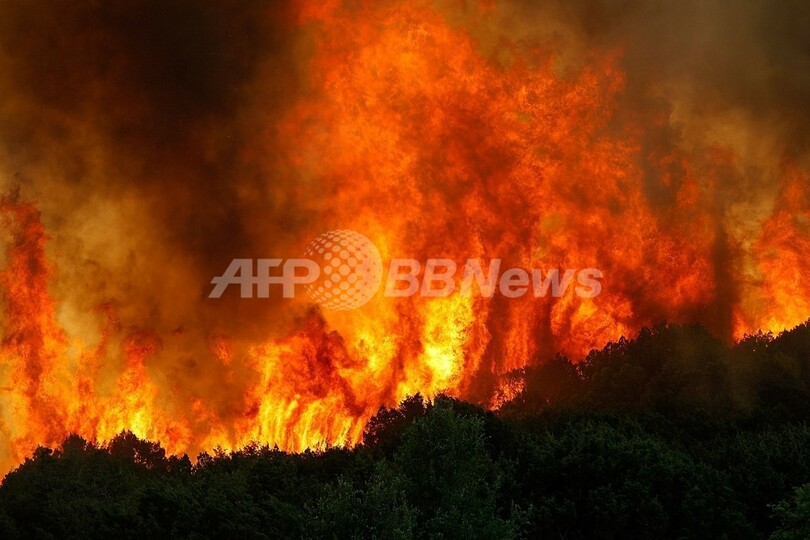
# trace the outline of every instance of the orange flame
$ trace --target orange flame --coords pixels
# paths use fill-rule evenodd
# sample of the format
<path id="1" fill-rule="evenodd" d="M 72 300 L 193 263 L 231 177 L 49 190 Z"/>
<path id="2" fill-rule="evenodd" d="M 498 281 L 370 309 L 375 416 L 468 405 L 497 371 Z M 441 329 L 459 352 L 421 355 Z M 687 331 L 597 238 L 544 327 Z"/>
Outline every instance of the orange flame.
<path id="1" fill-rule="evenodd" d="M 723 148 L 656 148 L 646 143 L 670 125 L 668 109 L 625 110 L 621 51 L 593 52 L 587 66 L 562 70 L 549 50 L 528 50 L 506 41 L 489 49 L 433 8 L 405 3 L 359 2 L 350 10 L 337 1 L 301 3 L 298 23 L 312 42 L 307 91 L 244 153 L 256 157 L 269 145 L 280 149 L 281 168 L 292 172 L 288 195 L 311 211 L 310 237 L 338 226 L 363 232 L 377 245 L 386 262 L 395 257 L 504 259 L 505 268 L 599 268 L 605 275 L 600 296 L 583 300 L 570 289 L 561 297 L 520 297 L 376 298 L 358 311 L 323 313 L 309 306 L 290 335 L 243 345 L 221 335 L 210 335 L 209 356 L 188 368 L 214 372 L 227 397 L 213 401 L 186 373 L 164 369 L 154 359 L 173 350 L 184 332 L 166 333 L 121 325 L 115 298 L 99 306 L 100 338 L 90 346 L 59 323 L 60 301 L 48 289 L 57 271 L 46 255 L 46 233 L 35 205 L 6 196 L 0 206 L 8 246 L 0 281 L 4 302 L 0 370 L 0 466 L 9 469 L 39 444 L 55 445 L 69 432 L 104 441 L 124 429 L 160 442 L 171 452 L 193 452 L 219 445 L 230 449 L 258 439 L 294 451 L 325 444 L 355 443 L 375 410 L 417 392 L 429 395 L 442 391 L 495 406 L 515 394 L 521 383 L 505 375 L 560 351 L 575 358 L 661 319 L 701 322 L 729 340 L 760 328 L 779 331 L 810 316 L 810 297 L 802 287 L 802 272 L 810 261 L 810 211 L 807 176 L 797 164 L 783 167 L 780 192 L 769 217 L 734 225 L 717 201 L 740 174 L 734 152 Z M 309 185 L 319 186 L 319 198 L 302 197 Z M 488 3 L 482 17 L 496 9 Z"/>

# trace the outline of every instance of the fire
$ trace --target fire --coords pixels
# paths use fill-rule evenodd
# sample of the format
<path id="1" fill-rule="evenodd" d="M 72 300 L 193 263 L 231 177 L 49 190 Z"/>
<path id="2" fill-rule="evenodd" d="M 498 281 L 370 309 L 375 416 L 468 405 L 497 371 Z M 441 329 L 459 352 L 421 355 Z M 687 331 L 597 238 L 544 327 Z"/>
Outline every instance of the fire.
<path id="1" fill-rule="evenodd" d="M 386 264 L 393 257 L 502 258 L 511 268 L 599 268 L 604 274 L 600 296 L 522 297 L 378 298 L 352 312 L 322 311 L 305 301 L 272 302 L 260 308 L 294 313 L 245 337 L 225 334 L 216 317 L 247 321 L 242 309 L 204 298 L 209 276 L 183 270 L 193 257 L 172 259 L 173 284 L 160 290 L 200 307 L 199 321 L 154 324 L 153 312 L 130 309 L 142 299 L 123 288 L 99 302 L 88 316 L 98 324 L 94 332 L 67 320 L 78 310 L 53 282 L 75 269 L 60 265 L 59 243 L 48 238 L 49 202 L 14 194 L 0 200 L 5 249 L 0 284 L 4 300 L 0 349 L 0 468 L 10 469 L 40 444 L 57 445 L 70 431 L 103 442 L 123 430 L 160 442 L 172 453 L 239 447 L 257 439 L 291 451 L 359 441 L 366 420 L 379 408 L 418 392 L 430 396 L 442 391 L 496 407 L 522 388 L 513 372 L 562 352 L 577 360 L 590 350 L 662 320 L 700 322 L 728 340 L 760 329 L 779 331 L 804 321 L 810 314 L 810 296 L 802 286 L 802 272 L 810 263 L 810 180 L 800 164 L 785 157 L 776 174 L 770 207 L 761 215 L 725 208 L 720 201 L 744 176 L 736 150 L 716 144 L 680 144 L 665 104 L 628 107 L 622 49 L 593 50 L 581 64 L 561 65 L 553 44 L 530 46 L 486 34 L 498 5 L 489 3 L 464 23 L 447 14 L 452 7 L 410 2 L 301 2 L 291 11 L 308 53 L 300 63 L 304 88 L 279 114 L 264 120 L 253 141 L 239 149 L 240 160 L 261 162 L 285 180 L 266 188 L 278 212 L 294 206 L 297 237 L 284 246 L 298 248 L 322 232 L 339 227 L 363 232 L 378 247 Z M 258 116 L 264 95 L 244 100 L 239 116 Z M 237 191 L 240 205 L 262 195 L 262 189 L 246 184 Z M 171 314 L 176 298 L 158 299 Z M 227 259 L 208 252 L 212 268 Z M 76 280 L 73 287 L 91 289 L 97 284 Z M 296 251 L 255 256 L 298 256 Z"/>

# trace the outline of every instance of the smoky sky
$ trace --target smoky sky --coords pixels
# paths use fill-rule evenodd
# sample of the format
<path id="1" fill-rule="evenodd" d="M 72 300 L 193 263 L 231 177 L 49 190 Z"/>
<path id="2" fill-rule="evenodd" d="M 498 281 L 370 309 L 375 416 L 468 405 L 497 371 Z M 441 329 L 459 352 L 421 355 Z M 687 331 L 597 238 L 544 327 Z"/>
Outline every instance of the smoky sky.
<path id="1" fill-rule="evenodd" d="M 810 137 L 810 2 L 733 0 L 377 1 L 61 1 L 5 0 L 0 3 L 0 198 L 9 209 L 15 196 L 39 210 L 24 213 L 33 224 L 41 217 L 46 253 L 29 255 L 14 216 L 0 216 L 0 269 L 15 252 L 30 268 L 29 288 L 47 281 L 58 328 L 91 351 L 90 375 L 101 397 L 129 393 L 129 371 L 147 373 L 168 413 L 190 420 L 194 444 L 203 444 L 218 419 L 235 432 L 241 420 L 260 427 L 263 398 L 282 411 L 322 400 L 331 421 L 347 410 L 354 416 L 402 398 L 396 393 L 459 379 L 459 391 L 487 404 L 503 372 L 582 345 L 666 319 L 700 323 L 729 340 L 739 323 L 762 324 L 762 319 L 734 320 L 764 307 L 806 309 L 802 290 L 771 296 L 757 264 L 774 262 L 761 231 L 781 231 L 787 262 L 787 289 L 807 260 L 789 243 L 807 232 L 807 224 L 780 214 L 767 228 L 786 180 L 779 170 L 786 161 L 810 171 L 807 148 Z M 222 274 L 233 258 L 299 257 L 316 234 L 352 225 L 377 232 L 384 257 L 494 256 L 556 264 L 604 263 L 606 294 L 580 314 L 579 305 L 541 301 L 525 306 L 500 298 L 452 313 L 407 298 L 394 306 L 380 302 L 354 320 L 322 312 L 300 297 L 241 300 L 232 288 L 218 301 L 207 298 L 212 277 Z M 44 345 L 45 313 L 18 323 Z M 75 358 L 65 356 L 56 378 L 67 381 Z M 52 418 L 50 401 L 31 391 L 31 407 L 48 404 L 43 418 Z M 52 382 L 33 372 L 29 388 L 46 390 Z M 210 405 L 211 419 L 189 405 L 198 397 Z M 433 335 L 442 369 L 428 366 Z M 276 357 L 254 349 L 279 344 Z M 458 56 L 438 49 L 447 43 L 460 47 Z M 789 205 L 807 213 L 807 200 Z M 431 11 L 422 19 L 412 6 Z M 289 432 L 297 420 L 280 422 Z"/>
<path id="2" fill-rule="evenodd" d="M 284 245 L 318 215 L 306 214 L 302 201 L 317 195 L 319 186 L 302 186 L 294 171 L 280 165 L 284 145 L 274 143 L 273 122 L 308 91 L 306 68 L 314 28 L 298 25 L 295 2 L 76 1 L 46 3 L 12 0 L 0 5 L 0 147 L 4 186 L 20 189 L 22 196 L 41 201 L 43 217 L 52 229 L 71 223 L 70 214 L 100 212 L 85 201 L 133 198 L 146 218 L 142 240 L 122 238 L 135 258 L 151 254 L 163 267 L 182 264 L 187 274 L 188 298 L 205 296 L 210 277 L 221 272 L 232 256 L 265 257 L 274 246 Z M 709 118 L 728 110 L 742 111 L 762 132 L 773 132 L 783 150 L 802 156 L 806 153 L 810 96 L 810 7 L 806 2 L 716 1 L 657 2 L 580 0 L 572 2 L 500 2 L 495 9 L 499 36 L 525 46 L 549 42 L 583 51 L 619 48 L 627 80 L 624 111 L 663 101 L 665 110 L 686 102 L 687 118 Z M 650 147 L 676 145 L 685 134 L 668 126 L 647 134 Z M 668 204 L 672 194 L 651 181 L 646 193 L 652 204 Z M 79 244 L 62 257 L 88 259 Z M 455 3 L 438 3 L 442 13 L 460 9 Z M 127 282 L 144 277 L 119 275 L 104 278 Z M 254 312 L 254 307 L 233 304 L 232 309 Z M 480 9 L 471 2 L 463 9 Z"/>
<path id="3" fill-rule="evenodd" d="M 720 111 L 738 108 L 786 130 L 787 143 L 794 152 L 803 152 L 810 123 L 807 105 L 810 101 L 810 9 L 806 2 L 790 0 L 784 2 L 711 0 L 676 2 L 593 1 L 567 3 L 564 10 L 596 47 L 618 42 L 624 45 L 624 60 L 631 92 L 648 92 L 662 81 L 679 82 L 694 101 L 697 114 L 715 114 Z"/>
<path id="4" fill-rule="evenodd" d="M 26 164 L 61 146 L 71 147 L 77 131 L 91 130 L 105 145 L 105 151 L 130 167 L 130 173 L 100 179 L 88 177 L 80 149 L 60 172 L 58 181 L 76 185 L 77 191 L 92 183 L 92 189 L 114 190 L 122 183 L 156 199 L 155 210 L 165 216 L 166 236 L 203 253 L 221 237 L 240 243 L 239 219 L 234 192 L 238 154 L 250 134 L 242 132 L 236 118 L 247 88 L 261 63 L 284 75 L 278 85 L 265 85 L 262 114 L 271 118 L 296 92 L 296 68 L 289 52 L 291 27 L 286 19 L 287 6 L 280 3 L 257 2 L 229 5 L 225 3 L 149 2 L 64 2 L 48 5 L 29 2 L 5 2 L 1 8 L 0 37 L 3 53 L 4 100 L 12 106 L 4 108 L 1 137 L 11 163 L 9 168 L 29 182 L 42 182 L 37 178 L 26 178 Z M 206 147 L 216 135 L 214 152 Z M 240 183 L 256 180 L 242 176 Z"/>
<path id="5" fill-rule="evenodd" d="M 290 15 L 291 5 L 280 2 L 169 2 L 5 2 L 0 8 L 0 104 L 0 146 L 4 160 L 4 184 L 37 201 L 56 242 L 71 233 L 61 229 L 72 222 L 71 214 L 83 214 L 79 221 L 93 221 L 92 214 L 105 212 L 105 201 L 137 201 L 138 208 L 132 228 L 142 229 L 144 240 L 120 232 L 120 245 L 128 247 L 122 256 L 151 259 L 155 274 L 179 269 L 175 258 L 182 255 L 190 289 L 202 296 L 212 275 L 221 271 L 224 260 L 257 252 L 254 240 L 245 230 L 244 220 L 255 213 L 267 222 L 268 239 L 275 228 L 294 221 L 271 201 L 243 195 L 252 191 L 266 193 L 276 177 L 239 156 L 257 135 L 251 120 L 244 120 L 243 110 L 251 105 L 257 79 L 261 79 L 261 120 L 268 125 L 299 92 L 299 61 L 293 48 L 298 39 Z M 129 282 L 143 281 L 144 275 L 93 275 L 91 289 L 105 289 L 107 282 L 118 282 L 127 295 Z M 61 267 L 78 267 L 77 258 L 92 262 L 92 255 L 83 254 L 80 240 L 75 251 L 64 244 Z M 121 301 L 149 305 L 140 315 L 155 316 L 162 301 L 134 295 Z M 98 299 L 119 293 L 100 291 Z"/>

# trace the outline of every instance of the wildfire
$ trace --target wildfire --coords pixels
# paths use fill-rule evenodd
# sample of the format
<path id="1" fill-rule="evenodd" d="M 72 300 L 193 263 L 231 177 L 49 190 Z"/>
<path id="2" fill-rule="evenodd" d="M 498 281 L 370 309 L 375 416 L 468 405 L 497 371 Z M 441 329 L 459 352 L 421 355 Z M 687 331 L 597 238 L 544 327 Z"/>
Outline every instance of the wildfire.
<path id="1" fill-rule="evenodd" d="M 561 66 L 553 44 L 531 46 L 486 34 L 498 8 L 488 4 L 466 19 L 449 16 L 454 8 L 423 2 L 301 2 L 286 14 L 301 36 L 303 87 L 277 115 L 261 117 L 264 84 L 256 83 L 235 116 L 251 118 L 254 136 L 237 150 L 239 164 L 256 161 L 283 181 L 260 186 L 244 183 L 236 192 L 239 205 L 264 196 L 279 215 L 294 217 L 285 247 L 259 240 L 250 248 L 291 249 L 286 253 L 255 253 L 259 256 L 294 256 L 316 235 L 336 227 L 361 231 L 378 247 L 385 262 L 396 256 L 503 259 L 512 267 L 599 268 L 604 275 L 601 295 L 582 299 L 569 290 L 561 297 L 378 298 L 351 312 L 323 311 L 301 299 L 238 308 L 208 299 L 206 273 L 184 271 L 193 255 L 170 257 L 171 284 L 154 291 L 166 313 L 184 301 L 204 315 L 187 322 L 131 307 L 144 299 L 123 287 L 101 299 L 83 319 L 97 322 L 95 330 L 74 321 L 73 296 L 59 296 L 68 282 L 75 292 L 100 286 L 71 266 L 58 240 L 48 240 L 50 223 L 65 237 L 47 194 L 4 197 L 0 203 L 5 249 L 0 284 L 4 301 L 0 350 L 0 468 L 10 469 L 40 444 L 57 445 L 70 432 L 103 441 L 126 429 L 162 444 L 172 453 L 195 452 L 217 446 L 234 449 L 256 439 L 289 450 L 358 442 L 367 419 L 382 405 L 392 405 L 409 394 L 446 392 L 493 406 L 518 393 L 521 383 L 508 374 L 561 352 L 577 360 L 590 350 L 662 320 L 700 322 L 727 340 L 761 329 L 781 332 L 810 316 L 810 296 L 802 286 L 802 273 L 810 264 L 810 179 L 800 163 L 786 155 L 775 169 L 764 212 L 720 202 L 747 174 L 735 149 L 718 144 L 688 144 L 660 133 L 676 133 L 667 103 L 629 108 L 622 48 L 592 50 L 581 63 Z M 247 318 L 259 309 L 293 313 L 257 329 Z M 221 332 L 227 318 L 250 327 L 249 337 Z M 206 270 L 229 259 L 225 248 L 206 252 Z M 120 258 L 138 269 L 149 254 L 130 251 Z M 263 239 L 261 228 L 245 217 L 245 227 Z M 201 145 L 207 149 L 223 142 L 217 134 Z M 168 232 L 155 243 L 175 241 Z"/>

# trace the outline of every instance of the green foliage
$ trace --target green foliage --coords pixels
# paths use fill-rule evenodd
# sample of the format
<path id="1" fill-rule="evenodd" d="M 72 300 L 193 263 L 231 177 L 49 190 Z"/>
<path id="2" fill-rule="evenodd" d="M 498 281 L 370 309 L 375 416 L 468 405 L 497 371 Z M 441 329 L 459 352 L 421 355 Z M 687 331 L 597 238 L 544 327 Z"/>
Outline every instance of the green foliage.
<path id="1" fill-rule="evenodd" d="M 406 479 L 383 461 L 376 466 L 374 476 L 367 482 L 359 485 L 344 477 L 340 477 L 336 483 L 325 486 L 313 508 L 309 509 L 308 520 L 312 526 L 304 535 L 313 538 L 406 539 L 416 538 L 416 511 L 409 503 L 405 494 Z"/>
<path id="2" fill-rule="evenodd" d="M 810 484 L 806 484 L 795 489 L 795 496 L 789 499 L 772 506 L 774 515 L 780 524 L 779 528 L 770 536 L 771 540 L 805 540 L 810 537 Z"/>
<path id="3" fill-rule="evenodd" d="M 202 453 L 194 463 L 186 456 L 168 456 L 159 444 L 141 440 L 126 431 L 102 447 L 73 435 L 55 449 L 39 448 L 0 484 L 0 538 L 366 538 L 389 539 L 454 538 L 762 538 L 787 539 L 810 538 L 810 350 L 810 327 L 806 324 L 777 336 L 758 333 L 728 347 L 697 326 L 661 325 L 591 353 L 580 365 L 559 356 L 511 375 L 524 379 L 524 390 L 496 414 L 442 394 L 428 402 L 417 394 L 391 409 L 384 407 L 368 422 L 360 446 L 291 454 L 255 443 L 235 452 Z"/>
<path id="4" fill-rule="evenodd" d="M 750 532 L 740 505 L 734 498 L 724 473 L 696 460 L 687 453 L 670 447 L 644 431 L 639 425 L 621 426 L 608 421 L 583 418 L 566 426 L 558 433 L 529 438 L 524 448 L 527 455 L 519 460 L 525 499 L 532 500 L 534 535 L 573 538 L 718 537 L 733 533 L 734 538 L 745 537 Z"/>
<path id="5" fill-rule="evenodd" d="M 638 411 L 648 409 L 666 410 L 679 407 L 706 408 L 721 411 L 730 408 L 728 348 L 700 326 L 661 325 L 651 329 L 643 329 L 636 340 L 629 341 L 623 338 L 599 351 L 592 351 L 579 367 L 584 379 L 583 397 L 591 404 L 616 410 Z"/>
<path id="6" fill-rule="evenodd" d="M 511 538 L 517 536 L 518 527 L 509 514 L 510 508 L 498 508 L 496 497 L 503 480 L 503 473 L 487 452 L 484 439 L 484 421 L 480 418 L 457 414 L 454 410 L 452 400 L 440 396 L 427 415 L 415 421 L 406 432 L 395 457 L 395 463 L 406 479 L 405 491 L 409 499 L 415 502 L 420 518 L 420 530 L 426 538 Z"/>
<path id="7" fill-rule="evenodd" d="M 414 396 L 410 396 L 401 402 L 397 408 L 393 409 L 381 407 L 377 414 L 370 419 L 366 426 L 363 437 L 363 446 L 390 456 L 399 443 L 403 433 L 413 420 L 424 415 L 426 411 L 426 405 L 421 395 L 417 394 Z"/>

